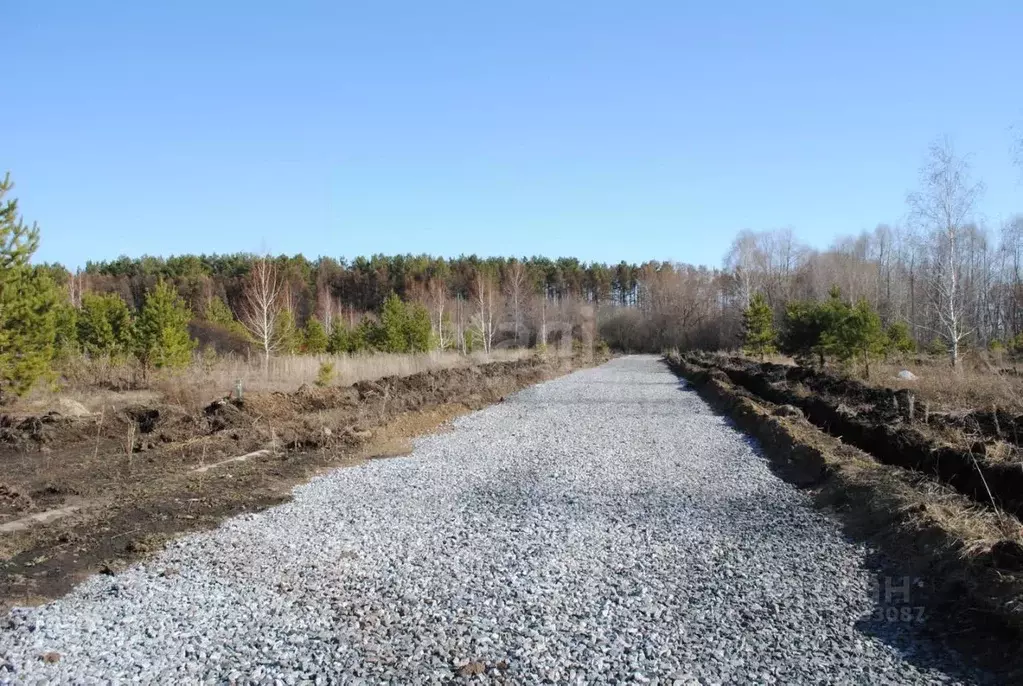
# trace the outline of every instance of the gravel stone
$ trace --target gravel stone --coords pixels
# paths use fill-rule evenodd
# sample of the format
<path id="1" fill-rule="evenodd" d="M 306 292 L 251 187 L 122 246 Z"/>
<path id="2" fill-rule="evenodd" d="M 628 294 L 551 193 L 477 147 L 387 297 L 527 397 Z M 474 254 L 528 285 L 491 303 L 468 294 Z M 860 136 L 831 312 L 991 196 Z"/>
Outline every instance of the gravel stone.
<path id="1" fill-rule="evenodd" d="M 239 683 L 264 684 L 474 683 L 817 684 L 945 684 L 985 682 L 986 675 L 966 670 L 944 646 L 928 642 L 919 623 L 877 621 L 866 549 L 845 540 L 835 522 L 810 507 L 807 496 L 775 477 L 753 443 L 676 380 L 655 357 L 631 356 L 530 388 L 454 422 L 454 430 L 419 439 L 412 454 L 334 471 L 296 489 L 293 502 L 229 520 L 215 530 L 179 538 L 156 558 L 112 576 L 94 576 L 62 599 L 35 609 L 18 608 L 0 622 L 0 683 Z"/>

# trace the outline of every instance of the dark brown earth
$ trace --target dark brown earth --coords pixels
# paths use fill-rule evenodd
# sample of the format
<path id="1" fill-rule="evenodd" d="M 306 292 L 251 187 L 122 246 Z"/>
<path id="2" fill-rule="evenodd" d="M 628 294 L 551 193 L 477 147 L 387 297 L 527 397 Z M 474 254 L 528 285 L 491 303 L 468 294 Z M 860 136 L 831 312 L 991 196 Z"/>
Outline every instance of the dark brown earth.
<path id="1" fill-rule="evenodd" d="M 168 539 L 180 533 L 213 527 L 225 517 L 269 507 L 289 499 L 292 488 L 324 470 L 408 452 L 411 437 L 432 431 L 456 416 L 500 400 L 507 394 L 571 370 L 579 361 L 533 358 L 356 383 L 348 387 L 303 388 L 293 393 L 250 393 L 241 400 L 223 398 L 195 414 L 171 405 L 138 406 L 105 416 L 71 417 L 54 414 L 0 420 L 0 609 L 41 602 L 60 596 L 89 574 L 113 571 L 161 549 Z M 250 453 L 256 454 L 242 461 L 229 460 Z M 53 518 L 42 524 L 33 517 Z"/>
<path id="2" fill-rule="evenodd" d="M 727 415 L 759 442 L 775 471 L 810 495 L 815 505 L 834 513 L 851 539 L 869 544 L 877 553 L 874 562 L 888 575 L 919 580 L 921 594 L 913 597 L 927 607 L 928 625 L 937 638 L 1006 680 L 1002 683 L 1023 683 L 1023 546 L 1019 519 L 969 498 L 929 473 L 892 464 L 816 425 L 794 404 L 784 403 L 791 395 L 770 393 L 761 383 L 774 387 L 781 379 L 764 375 L 756 381 L 736 370 L 755 375 L 758 365 L 741 359 L 729 359 L 716 355 L 668 355 L 669 367 L 690 382 L 711 406 Z M 762 396 L 749 387 L 764 391 Z"/>
<path id="3" fill-rule="evenodd" d="M 670 368 L 688 381 L 716 409 L 734 419 L 739 427 L 757 439 L 778 474 L 808 492 L 816 505 L 836 515 L 850 538 L 870 544 L 886 573 L 918 579 L 928 615 L 940 619 L 929 623 L 941 639 L 984 667 L 1006 675 L 1006 683 L 1023 683 L 1023 536 L 1018 519 L 987 502 L 962 494 L 961 483 L 953 486 L 938 472 L 891 458 L 885 448 L 860 436 L 842 433 L 851 425 L 832 421 L 833 414 L 813 416 L 821 404 L 842 418 L 862 418 L 863 426 L 885 429 L 893 434 L 926 431 L 927 421 L 892 414 L 884 421 L 882 404 L 889 396 L 882 388 L 877 397 L 862 392 L 857 381 L 815 373 L 809 384 L 798 389 L 790 387 L 789 370 L 724 356 L 693 353 L 666 357 Z"/>
<path id="4" fill-rule="evenodd" d="M 1023 433 L 1023 418 L 995 408 L 972 408 L 957 412 L 935 412 L 911 391 L 877 388 L 832 372 L 792 366 L 753 362 L 742 358 L 717 356 L 694 356 L 693 360 L 708 364 L 721 371 L 735 384 L 771 403 L 796 407 L 817 427 L 869 453 L 882 462 L 917 471 L 937 479 L 985 506 L 993 506 L 1017 516 L 1023 516 L 1023 457 L 1019 448 Z"/>

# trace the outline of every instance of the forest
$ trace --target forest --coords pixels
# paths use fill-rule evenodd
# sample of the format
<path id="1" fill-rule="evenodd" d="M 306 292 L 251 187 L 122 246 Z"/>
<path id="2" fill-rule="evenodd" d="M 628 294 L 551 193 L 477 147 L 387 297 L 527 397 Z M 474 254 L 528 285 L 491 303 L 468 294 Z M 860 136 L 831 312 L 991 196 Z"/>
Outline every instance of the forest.
<path id="1" fill-rule="evenodd" d="M 640 264 L 584 262 L 574 258 L 399 255 L 346 258 L 243 254 L 123 257 L 110 261 L 90 261 L 75 273 L 58 264 L 29 264 L 40 234 L 19 216 L 9 176 L 2 189 L 3 264 L 5 339 L 0 347 L 7 389 L 23 389 L 44 368 L 49 357 L 133 354 L 147 368 L 173 367 L 193 354 L 261 354 L 266 361 L 273 355 L 450 350 L 465 353 L 515 347 L 606 346 L 616 350 L 656 352 L 669 348 L 735 348 L 742 343 L 744 321 L 754 300 L 772 323 L 782 324 L 794 304 L 838 300 L 876 314 L 882 329 L 901 326 L 910 345 L 947 355 L 954 366 L 964 348 L 1023 348 L 1023 217 L 1014 217 L 996 230 L 976 221 L 983 185 L 972 177 L 969 161 L 943 139 L 932 146 L 920 171 L 920 188 L 907 196 L 907 213 L 903 224 L 880 224 L 857 235 L 840 237 L 824 250 L 803 243 L 792 228 L 738 232 L 719 268 L 658 260 Z"/>

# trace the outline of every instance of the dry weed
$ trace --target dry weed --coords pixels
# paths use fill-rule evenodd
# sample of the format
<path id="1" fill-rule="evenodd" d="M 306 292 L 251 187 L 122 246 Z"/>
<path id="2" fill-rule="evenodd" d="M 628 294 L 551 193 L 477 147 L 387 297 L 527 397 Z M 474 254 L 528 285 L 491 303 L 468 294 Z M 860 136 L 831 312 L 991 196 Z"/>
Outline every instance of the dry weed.
<path id="1" fill-rule="evenodd" d="M 62 361 L 59 370 L 61 380 L 57 388 L 38 387 L 7 410 L 14 413 L 39 414 L 55 408 L 62 397 L 75 400 L 91 411 L 115 411 L 130 406 L 161 402 L 179 407 L 188 413 L 195 413 L 214 399 L 232 394 L 240 383 L 242 391 L 268 391 L 291 392 L 302 386 L 315 384 L 324 364 L 333 365 L 332 384 L 344 385 L 391 376 L 406 376 L 422 372 L 470 366 L 497 361 L 514 361 L 535 355 L 535 350 L 513 349 L 466 355 L 454 352 L 434 352 L 419 354 L 300 355 L 280 356 L 271 359 L 268 372 L 264 373 L 261 358 L 231 355 L 218 357 L 213 362 L 198 355 L 187 369 L 175 373 L 151 374 L 148 383 L 143 383 L 139 367 L 133 360 L 77 357 Z M 561 355 L 556 351 L 549 351 L 548 355 Z"/>

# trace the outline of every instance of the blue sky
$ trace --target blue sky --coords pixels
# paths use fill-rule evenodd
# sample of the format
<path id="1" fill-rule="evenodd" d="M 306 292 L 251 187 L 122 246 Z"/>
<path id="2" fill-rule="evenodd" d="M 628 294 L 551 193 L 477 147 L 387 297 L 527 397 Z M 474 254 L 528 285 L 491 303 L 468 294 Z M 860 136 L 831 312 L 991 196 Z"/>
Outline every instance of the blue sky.
<path id="1" fill-rule="evenodd" d="M 835 236 L 900 221 L 929 141 L 948 133 L 988 186 L 980 209 L 991 228 L 1023 208 L 1021 172 L 1011 164 L 1012 126 L 1023 122 L 1022 55 L 1018 47 L 1023 2 L 889 2 L 451 2 L 59 2 L 7 0 L 3 4 L 6 104 L 0 111 L 0 170 L 11 170 L 24 214 L 43 229 L 38 259 L 74 264 L 126 255 L 260 251 L 339 256 L 386 253 L 574 256 L 601 261 L 668 259 L 717 265 L 736 231 L 790 226 L 810 243 L 824 247 Z"/>

